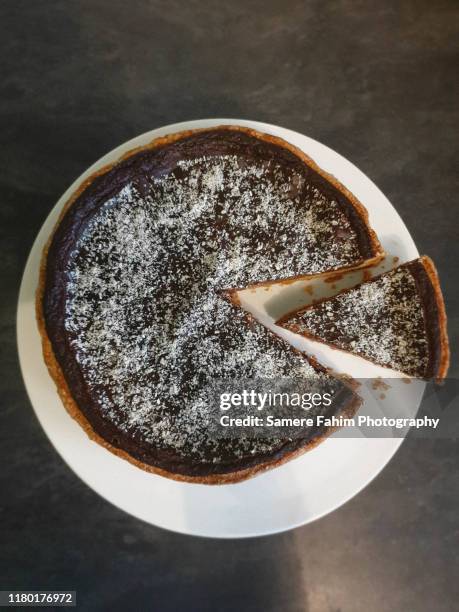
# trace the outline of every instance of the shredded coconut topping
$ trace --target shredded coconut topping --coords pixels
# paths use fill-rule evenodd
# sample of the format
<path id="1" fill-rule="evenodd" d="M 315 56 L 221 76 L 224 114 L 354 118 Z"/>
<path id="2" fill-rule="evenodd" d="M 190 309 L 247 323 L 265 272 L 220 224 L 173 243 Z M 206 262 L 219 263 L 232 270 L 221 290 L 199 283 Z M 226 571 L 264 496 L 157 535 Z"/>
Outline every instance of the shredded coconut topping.
<path id="1" fill-rule="evenodd" d="M 428 344 L 426 334 L 422 302 L 414 279 L 409 269 L 403 266 L 381 276 L 379 279 L 364 283 L 356 288 L 338 295 L 331 299 L 315 305 L 290 319 L 284 326 L 293 328 L 299 333 L 306 332 L 346 350 L 363 356 L 379 364 L 415 376 L 423 376 L 426 371 L 428 363 Z"/>
<path id="2" fill-rule="evenodd" d="M 339 204 L 323 194 L 300 174 L 266 162 L 250 164 L 232 155 L 181 162 L 171 174 L 151 180 L 147 193 L 134 181 L 105 203 L 86 227 L 69 261 L 66 312 L 66 329 L 80 367 L 103 416 L 127 434 L 201 462 L 208 461 L 210 449 L 213 463 L 228 455 L 238 457 L 274 449 L 285 440 L 251 440 L 225 441 L 225 453 L 206 435 L 208 409 L 205 390 L 212 379 L 303 377 L 319 376 L 306 360 L 286 347 L 261 325 L 246 326 L 243 313 L 218 297 L 219 288 L 243 287 L 253 283 L 338 268 L 360 260 L 356 235 Z"/>

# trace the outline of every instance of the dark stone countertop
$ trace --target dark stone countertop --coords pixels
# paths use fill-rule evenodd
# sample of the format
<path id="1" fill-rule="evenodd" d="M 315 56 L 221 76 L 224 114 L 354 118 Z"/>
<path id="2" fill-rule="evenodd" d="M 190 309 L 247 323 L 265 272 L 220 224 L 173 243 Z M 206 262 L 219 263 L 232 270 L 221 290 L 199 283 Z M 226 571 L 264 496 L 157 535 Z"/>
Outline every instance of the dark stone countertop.
<path id="1" fill-rule="evenodd" d="M 80 609 L 299 611 L 453 611 L 459 598 L 458 519 L 458 441 L 407 441 L 381 475 L 359 495 L 336 512 L 308 526 L 281 535 L 252 540 L 218 541 L 179 536 L 141 523 L 108 504 L 77 479 L 52 448 L 33 415 L 19 372 L 15 340 L 15 311 L 21 272 L 37 231 L 58 197 L 94 160 L 123 141 L 152 128 L 177 121 L 214 116 L 248 118 L 283 125 L 313 137 L 341 152 L 373 179 L 395 205 L 423 253 L 431 255 L 439 269 L 447 305 L 453 360 L 451 375 L 457 376 L 457 341 L 459 332 L 457 161 L 458 109 L 458 4 L 452 0 L 311 2 L 259 0 L 222 3 L 194 1 L 6 0 L 1 3 L 0 160 L 0 223 L 2 258 L 1 354 L 0 589 L 77 589 Z"/>

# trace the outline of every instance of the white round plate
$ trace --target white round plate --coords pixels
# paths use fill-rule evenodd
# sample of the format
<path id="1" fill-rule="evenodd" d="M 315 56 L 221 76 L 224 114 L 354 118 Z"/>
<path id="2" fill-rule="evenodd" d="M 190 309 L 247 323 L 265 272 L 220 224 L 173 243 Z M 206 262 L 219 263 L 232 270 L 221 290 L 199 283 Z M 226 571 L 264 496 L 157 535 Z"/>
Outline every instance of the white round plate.
<path id="1" fill-rule="evenodd" d="M 317 141 L 290 130 L 264 123 L 234 119 L 209 119 L 174 124 L 150 131 L 118 147 L 99 160 L 72 184 L 51 211 L 36 239 L 27 262 L 20 291 L 17 316 L 18 349 L 23 376 L 30 399 L 40 423 L 54 446 L 67 463 L 84 482 L 111 503 L 138 518 L 157 526 L 186 534 L 225 538 L 258 536 L 276 533 L 308 523 L 336 509 L 363 489 L 384 468 L 403 440 L 391 438 L 343 438 L 336 434 L 310 452 L 280 467 L 247 481 L 233 485 L 210 486 L 181 483 L 144 472 L 112 454 L 88 439 L 83 431 L 64 409 L 43 361 L 40 338 L 35 317 L 35 293 L 37 285 L 41 252 L 64 204 L 81 182 L 99 168 L 114 161 L 127 151 L 147 143 L 157 137 L 178 131 L 224 124 L 238 124 L 281 137 L 303 150 L 323 168 L 337 177 L 368 209 L 371 223 L 388 253 L 402 262 L 418 257 L 418 251 L 402 220 L 384 195 L 362 172 L 340 155 Z M 358 377 L 369 377 L 381 375 L 380 369 L 364 361 L 307 341 L 295 339 L 296 345 L 313 353 L 327 365 Z M 307 293 L 296 284 L 267 292 L 245 292 L 244 303 L 272 325 L 273 319 L 266 314 L 266 310 L 275 316 L 279 302 L 278 291 L 286 291 L 285 305 L 290 300 L 306 299 Z M 410 402 L 417 408 L 423 391 L 413 385 L 406 385 Z M 385 265 L 392 266 L 388 258 Z"/>

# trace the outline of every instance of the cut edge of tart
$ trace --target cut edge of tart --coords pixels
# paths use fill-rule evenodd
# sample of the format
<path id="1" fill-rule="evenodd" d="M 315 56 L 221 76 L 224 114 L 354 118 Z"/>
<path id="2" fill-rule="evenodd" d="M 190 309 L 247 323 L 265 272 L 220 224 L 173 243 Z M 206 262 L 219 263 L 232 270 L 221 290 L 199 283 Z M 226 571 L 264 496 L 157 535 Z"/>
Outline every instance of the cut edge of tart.
<path id="1" fill-rule="evenodd" d="M 330 429 L 292 452 L 279 458 L 269 459 L 255 466 L 226 473 L 195 477 L 165 470 L 137 460 L 125 450 L 115 447 L 96 432 L 79 407 L 70 390 L 64 373 L 57 359 L 47 330 L 43 303 L 46 289 L 48 251 L 56 232 L 69 209 L 72 205 L 98 177 L 102 176 L 129 158 L 143 151 L 158 149 L 199 133 L 214 132 L 242 132 L 254 138 L 285 148 L 296 156 L 307 166 L 327 181 L 345 197 L 352 207 L 353 220 L 358 223 L 369 257 L 364 257 L 353 265 L 330 269 L 330 272 L 349 271 L 374 265 L 383 258 L 384 253 L 375 233 L 369 225 L 368 213 L 362 204 L 335 178 L 318 167 L 313 160 L 300 150 L 282 139 L 250 129 L 237 126 L 222 125 L 218 127 L 184 131 L 155 139 L 149 144 L 129 151 L 115 162 L 100 169 L 84 180 L 71 196 L 64 206 L 54 229 L 43 251 L 36 301 L 37 322 L 42 339 L 44 359 L 52 378 L 57 386 L 58 393 L 68 412 L 80 425 L 90 438 L 120 457 L 145 470 L 177 480 L 210 484 L 221 484 L 241 481 L 263 471 L 277 466 L 303 453 L 316 445 L 334 430 Z M 278 280 L 249 284 L 241 289 L 259 285 L 290 282 L 321 275 L 327 272 L 317 274 L 305 274 Z M 354 414 L 362 400 L 354 394 L 354 399 L 345 409 L 347 414 Z M 236 288 L 229 288 L 227 293 L 232 295 L 231 301 L 235 302 Z M 286 343 L 286 350 L 295 350 Z M 251 322 L 251 317 L 247 315 L 247 320 Z"/>
<path id="2" fill-rule="evenodd" d="M 387 367 L 406 375 L 416 378 L 431 379 L 439 382 L 446 377 L 449 366 L 450 352 L 447 331 L 447 320 L 443 296 L 440 286 L 438 274 L 434 264 L 428 256 L 422 256 L 358 284 L 353 287 L 342 290 L 330 297 L 318 300 L 307 306 L 288 313 L 280 318 L 276 324 L 287 330 L 307 338 L 361 358 L 383 367 Z M 316 327 L 320 324 L 321 319 L 325 322 L 325 309 L 335 306 L 354 295 L 363 289 L 375 287 L 377 282 L 383 279 L 393 278 L 394 274 L 405 270 L 409 272 L 414 281 L 416 291 L 415 296 L 419 298 L 427 347 L 427 364 L 424 372 L 417 374 L 405 370 L 401 367 L 394 367 L 389 363 L 384 363 L 364 353 L 353 350 L 350 341 L 346 343 L 338 340 L 332 341 L 333 330 L 320 332 L 316 329 L 308 329 L 307 315 L 317 316 Z M 339 325 L 340 314 L 334 318 L 331 312 L 330 317 L 330 324 L 336 330 Z M 308 326 L 313 327 L 315 323 L 311 321 Z"/>

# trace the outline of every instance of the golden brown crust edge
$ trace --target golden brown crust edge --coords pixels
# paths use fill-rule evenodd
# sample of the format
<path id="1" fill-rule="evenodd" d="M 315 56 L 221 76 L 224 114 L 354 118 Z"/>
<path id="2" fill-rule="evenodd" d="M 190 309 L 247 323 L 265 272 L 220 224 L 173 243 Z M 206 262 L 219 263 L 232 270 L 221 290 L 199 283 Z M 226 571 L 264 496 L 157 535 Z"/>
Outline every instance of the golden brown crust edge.
<path id="1" fill-rule="evenodd" d="M 434 291 L 438 313 L 440 352 L 440 361 L 435 378 L 438 383 L 445 378 L 449 368 L 450 362 L 450 353 L 447 329 L 447 318 L 443 295 L 441 289 L 438 273 L 433 261 L 427 256 L 422 256 L 420 259 L 429 278 L 432 284 Z"/>
<path id="2" fill-rule="evenodd" d="M 331 428 L 323 435 L 316 438 L 302 447 L 278 459 L 265 462 L 253 467 L 225 474 L 218 474 L 201 477 L 194 477 L 167 471 L 139 461 L 121 449 L 116 448 L 96 433 L 76 403 L 69 389 L 64 375 L 56 358 L 45 327 L 43 308 L 43 298 L 45 289 L 47 254 L 55 232 L 68 209 L 84 190 L 98 177 L 106 173 L 120 162 L 141 151 L 160 147 L 177 141 L 199 132 L 222 130 L 242 131 L 259 139 L 287 148 L 332 184 L 349 199 L 365 223 L 375 255 L 361 264 L 347 269 L 351 270 L 376 264 L 382 259 L 384 253 L 375 233 L 370 226 L 367 210 L 336 178 L 322 170 L 319 166 L 301 150 L 280 138 L 259 132 L 255 130 L 239 126 L 221 125 L 221 126 L 183 131 L 157 138 L 146 145 L 129 150 L 116 161 L 97 170 L 84 180 L 65 203 L 55 225 L 43 250 L 40 266 L 38 287 L 36 293 L 36 313 L 37 323 L 42 342 L 44 360 L 66 410 L 72 418 L 78 422 L 90 439 L 102 446 L 117 456 L 146 471 L 178 481 L 202 484 L 227 484 L 240 482 L 262 472 L 279 466 L 301 455 L 315 447 L 333 432 Z M 354 414 L 360 404 L 360 398 L 356 397 L 353 403 L 347 407 L 348 414 Z M 234 304 L 238 303 L 235 289 L 227 290 Z M 312 275 L 306 275 L 288 279 L 284 282 L 293 282 Z"/>

